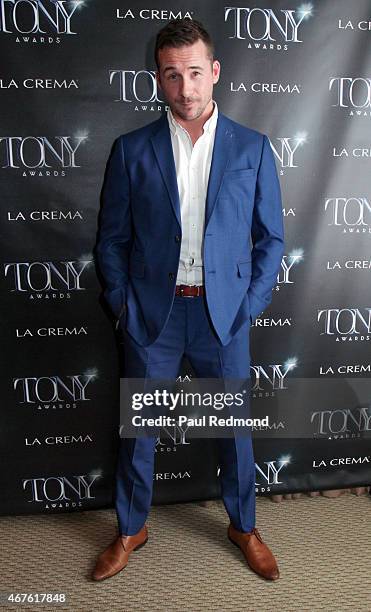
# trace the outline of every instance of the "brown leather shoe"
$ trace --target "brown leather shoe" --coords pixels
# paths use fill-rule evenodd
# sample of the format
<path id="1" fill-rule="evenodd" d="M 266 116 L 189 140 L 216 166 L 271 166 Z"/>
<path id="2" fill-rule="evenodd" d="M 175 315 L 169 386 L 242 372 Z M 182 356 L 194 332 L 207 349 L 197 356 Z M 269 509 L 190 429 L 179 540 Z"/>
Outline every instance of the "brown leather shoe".
<path id="1" fill-rule="evenodd" d="M 230 541 L 241 549 L 250 568 L 255 572 L 264 578 L 270 580 L 275 580 L 279 578 L 279 570 L 273 554 L 268 547 L 263 541 L 256 527 L 250 532 L 241 532 L 237 530 L 230 523 L 228 530 L 228 537 Z"/>
<path id="2" fill-rule="evenodd" d="M 113 576 L 126 567 L 130 555 L 132 551 L 137 550 L 144 546 L 148 539 L 148 531 L 146 525 L 144 525 L 141 530 L 134 535 L 125 536 L 121 535 L 114 540 L 106 550 L 104 550 L 98 558 L 95 568 L 92 575 L 93 580 L 100 581 Z"/>

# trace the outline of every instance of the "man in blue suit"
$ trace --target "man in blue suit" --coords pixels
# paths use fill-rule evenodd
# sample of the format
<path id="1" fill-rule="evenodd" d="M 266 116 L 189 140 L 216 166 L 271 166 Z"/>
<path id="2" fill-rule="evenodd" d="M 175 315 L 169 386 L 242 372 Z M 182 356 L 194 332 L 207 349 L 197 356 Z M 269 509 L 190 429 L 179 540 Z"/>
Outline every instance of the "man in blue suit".
<path id="1" fill-rule="evenodd" d="M 107 170 L 97 251 L 98 261 L 106 283 L 105 296 L 124 334 L 125 377 L 149 379 L 176 379 L 183 356 L 187 357 L 198 378 L 250 378 L 249 332 L 251 325 L 270 303 L 284 249 L 283 221 L 280 188 L 273 155 L 267 136 L 234 122 L 221 113 L 212 97 L 214 84 L 219 80 L 220 63 L 214 59 L 214 48 L 209 35 L 201 24 L 194 19 L 171 20 L 157 35 L 155 53 L 157 67 L 156 78 L 170 106 L 167 114 L 146 126 L 119 137 L 115 142 Z M 120 534 L 99 557 L 93 575 L 93 580 L 103 580 L 121 571 L 127 565 L 130 553 L 146 543 L 148 536 L 146 521 L 151 502 L 156 437 L 152 436 L 120 440 L 116 487 L 116 509 Z M 266 579 L 275 580 L 280 576 L 275 558 L 255 527 L 255 467 L 251 435 L 217 439 L 220 459 L 222 498 L 229 517 L 228 538 L 241 549 L 250 568 Z"/>

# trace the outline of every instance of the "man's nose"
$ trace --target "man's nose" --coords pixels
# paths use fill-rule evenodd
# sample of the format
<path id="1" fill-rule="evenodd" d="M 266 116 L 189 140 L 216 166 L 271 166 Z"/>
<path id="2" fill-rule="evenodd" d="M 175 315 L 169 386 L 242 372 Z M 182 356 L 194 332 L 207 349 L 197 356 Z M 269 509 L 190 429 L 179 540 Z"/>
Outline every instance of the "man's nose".
<path id="1" fill-rule="evenodd" d="M 192 85 L 190 80 L 184 77 L 181 83 L 180 90 L 181 95 L 185 98 L 187 98 L 191 97 L 192 93 Z"/>

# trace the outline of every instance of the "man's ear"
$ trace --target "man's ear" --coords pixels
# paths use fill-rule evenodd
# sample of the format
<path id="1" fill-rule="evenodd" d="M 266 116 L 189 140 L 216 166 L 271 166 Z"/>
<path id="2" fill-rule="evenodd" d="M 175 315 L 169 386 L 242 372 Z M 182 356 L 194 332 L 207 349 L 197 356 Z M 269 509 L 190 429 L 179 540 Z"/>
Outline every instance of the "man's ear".
<path id="1" fill-rule="evenodd" d="M 213 83 L 215 84 L 219 81 L 221 66 L 220 62 L 218 60 L 214 60 L 213 63 L 212 71 L 213 73 Z"/>
<path id="2" fill-rule="evenodd" d="M 157 69 L 155 72 L 155 76 L 157 84 L 157 86 L 161 89 L 162 89 L 161 84 L 159 71 Z"/>

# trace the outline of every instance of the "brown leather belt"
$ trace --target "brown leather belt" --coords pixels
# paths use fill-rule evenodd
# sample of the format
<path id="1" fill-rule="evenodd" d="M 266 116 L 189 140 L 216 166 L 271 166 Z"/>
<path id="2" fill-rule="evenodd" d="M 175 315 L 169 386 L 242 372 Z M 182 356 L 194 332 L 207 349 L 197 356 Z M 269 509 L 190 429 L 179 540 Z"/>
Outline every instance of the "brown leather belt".
<path id="1" fill-rule="evenodd" d="M 195 297 L 204 295 L 204 286 L 202 285 L 199 286 L 195 285 L 188 285 L 180 284 L 182 285 L 177 285 L 176 288 L 175 295 L 185 297 Z"/>

